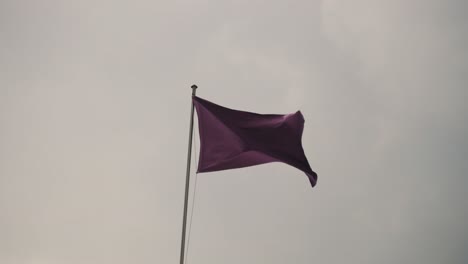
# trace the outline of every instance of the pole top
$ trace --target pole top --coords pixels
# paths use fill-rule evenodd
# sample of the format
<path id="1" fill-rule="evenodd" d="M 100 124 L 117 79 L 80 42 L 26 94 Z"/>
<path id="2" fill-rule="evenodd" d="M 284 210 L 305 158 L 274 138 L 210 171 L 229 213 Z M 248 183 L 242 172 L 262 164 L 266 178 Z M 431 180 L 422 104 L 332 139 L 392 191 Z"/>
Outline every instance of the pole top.
<path id="1" fill-rule="evenodd" d="M 191 86 L 192 90 L 192 96 L 195 96 L 196 92 L 197 87 L 198 89 L 197 85 L 194 84 Z"/>

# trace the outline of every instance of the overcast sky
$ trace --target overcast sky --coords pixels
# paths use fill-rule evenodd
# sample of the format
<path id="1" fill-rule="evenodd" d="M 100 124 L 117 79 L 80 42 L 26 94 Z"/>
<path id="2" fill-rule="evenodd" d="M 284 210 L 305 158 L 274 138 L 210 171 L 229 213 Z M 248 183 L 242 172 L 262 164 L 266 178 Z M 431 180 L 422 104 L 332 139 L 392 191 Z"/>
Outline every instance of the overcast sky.
<path id="1" fill-rule="evenodd" d="M 462 0 L 404 0 L 207 1 L 105 1 L 101 0 L 49 1 L 0 0 L 0 264 L 79 264 L 178 263 L 179 257 L 190 102 L 190 84 L 197 83 L 199 96 L 228 107 L 262 113 L 290 113 L 301 109 L 306 119 L 303 142 L 306 155 L 319 177 L 317 186 L 312 189 L 306 177 L 301 171 L 280 163 L 198 175 L 197 190 L 188 255 L 188 264 L 290 263 L 357 264 L 393 263 L 468 264 L 468 104 L 468 31 L 467 2 Z"/>

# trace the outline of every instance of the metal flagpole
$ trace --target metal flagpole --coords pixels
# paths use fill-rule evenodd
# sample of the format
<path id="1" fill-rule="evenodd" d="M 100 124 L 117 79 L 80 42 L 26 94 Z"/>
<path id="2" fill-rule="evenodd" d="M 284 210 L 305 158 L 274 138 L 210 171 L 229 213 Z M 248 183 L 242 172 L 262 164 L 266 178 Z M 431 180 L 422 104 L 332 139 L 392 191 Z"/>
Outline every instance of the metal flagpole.
<path id="1" fill-rule="evenodd" d="M 183 218 L 182 230 L 181 247 L 180 260 L 180 264 L 184 264 L 185 246 L 186 227 L 187 215 L 187 208 L 188 200 L 189 188 L 191 161 L 192 138 L 193 134 L 194 105 L 192 99 L 191 107 L 190 127 L 189 136 L 188 150 L 187 159 L 186 178 L 185 193 L 184 207 Z M 199 88 L 195 85 L 191 85 L 192 91 L 192 98 L 196 95 L 196 89 Z"/>

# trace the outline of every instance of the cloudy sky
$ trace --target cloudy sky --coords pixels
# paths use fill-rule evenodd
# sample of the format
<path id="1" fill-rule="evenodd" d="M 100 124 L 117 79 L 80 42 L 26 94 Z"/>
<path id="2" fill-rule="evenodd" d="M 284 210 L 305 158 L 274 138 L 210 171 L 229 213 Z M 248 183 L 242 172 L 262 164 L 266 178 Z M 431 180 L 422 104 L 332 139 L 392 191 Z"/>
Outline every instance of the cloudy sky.
<path id="1" fill-rule="evenodd" d="M 468 264 L 468 139 L 467 85 L 468 79 L 468 4 L 462 0 L 404 0 L 208 1 L 116 1 L 94 0 L 72 1 L 52 0 L 36 1 L 0 0 L 0 264 L 77 264 L 178 263 L 180 244 L 191 85 L 199 84 L 198 95 L 225 106 L 262 113 L 289 113 L 301 109 L 306 119 L 303 141 L 306 155 L 320 179 L 313 190 L 301 171 L 279 163 L 214 173 L 199 174 L 188 254 L 189 264 L 287 263 L 304 264 L 381 263 Z"/>

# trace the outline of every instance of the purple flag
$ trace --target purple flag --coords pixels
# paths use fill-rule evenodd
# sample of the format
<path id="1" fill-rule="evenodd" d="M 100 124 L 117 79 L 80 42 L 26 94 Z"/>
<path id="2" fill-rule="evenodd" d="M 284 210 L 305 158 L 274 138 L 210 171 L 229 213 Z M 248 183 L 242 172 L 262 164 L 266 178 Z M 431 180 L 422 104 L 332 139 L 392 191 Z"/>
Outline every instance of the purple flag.
<path id="1" fill-rule="evenodd" d="M 316 186 L 317 175 L 310 167 L 303 150 L 301 141 L 304 124 L 304 119 L 300 111 L 293 114 L 282 115 L 270 114 L 259 114 L 231 109 L 220 106 L 198 97 L 194 96 L 193 101 L 198 115 L 199 131 L 201 144 L 198 172 L 207 172 L 239 168 L 273 162 L 282 162 L 290 165 L 306 173 L 312 186 Z"/>

